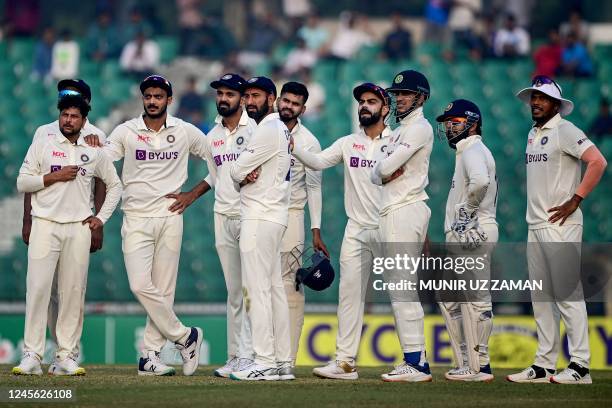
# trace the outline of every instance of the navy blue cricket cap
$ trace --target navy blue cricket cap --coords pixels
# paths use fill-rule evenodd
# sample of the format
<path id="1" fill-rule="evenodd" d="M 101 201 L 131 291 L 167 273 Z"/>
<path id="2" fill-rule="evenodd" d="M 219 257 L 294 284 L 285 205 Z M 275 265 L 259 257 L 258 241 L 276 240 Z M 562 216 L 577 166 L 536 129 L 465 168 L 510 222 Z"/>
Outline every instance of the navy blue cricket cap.
<path id="1" fill-rule="evenodd" d="M 399 91 L 404 90 L 422 93 L 429 97 L 430 93 L 430 86 L 425 76 L 420 72 L 413 70 L 406 70 L 397 74 L 394 78 L 393 83 L 390 87 L 385 90 L 388 92 Z"/>
<path id="2" fill-rule="evenodd" d="M 451 102 L 445 109 L 444 113 L 436 117 L 436 122 L 443 122 L 450 118 L 458 117 L 470 119 L 470 118 L 478 122 L 482 123 L 482 116 L 480 110 L 476 104 L 468 100 L 462 99 L 458 99 Z"/>
<path id="3" fill-rule="evenodd" d="M 140 87 L 141 92 L 143 95 L 145 90 L 150 87 L 155 87 L 163 89 L 167 92 L 167 96 L 170 97 L 173 95 L 171 83 L 163 77 L 159 75 L 152 75 L 147 77 L 141 82 Z"/>
<path id="4" fill-rule="evenodd" d="M 88 101 L 91 101 L 91 90 L 88 84 L 84 80 L 80 79 L 65 79 L 58 82 L 57 88 L 58 92 L 63 91 L 70 87 L 76 89 L 80 93 L 82 97 Z"/>
<path id="5" fill-rule="evenodd" d="M 242 93 L 244 92 L 244 85 L 246 84 L 246 80 L 238 74 L 231 73 L 227 73 L 217 80 L 211 82 L 210 85 L 212 88 L 217 89 L 220 87 L 224 86 L 233 90 L 238 91 Z"/>
<path id="6" fill-rule="evenodd" d="M 367 82 L 357 86 L 353 90 L 353 94 L 354 98 L 358 101 L 363 93 L 367 92 L 371 92 L 378 96 L 382 101 L 384 105 L 388 104 L 389 100 L 389 96 L 387 92 L 381 87 L 377 85 L 372 83 Z"/>
<path id="7" fill-rule="evenodd" d="M 268 93 L 273 94 L 275 98 L 277 95 L 277 91 L 276 86 L 272 80 L 266 77 L 262 76 L 257 76 L 249 79 L 244 85 L 243 90 L 250 88 L 257 88 L 263 90 Z"/>

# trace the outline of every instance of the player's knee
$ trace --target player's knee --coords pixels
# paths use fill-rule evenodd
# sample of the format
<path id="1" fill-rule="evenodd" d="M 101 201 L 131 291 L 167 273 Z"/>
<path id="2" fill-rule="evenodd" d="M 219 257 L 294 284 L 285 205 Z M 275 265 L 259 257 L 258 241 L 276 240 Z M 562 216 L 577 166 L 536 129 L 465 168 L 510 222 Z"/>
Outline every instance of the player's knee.
<path id="1" fill-rule="evenodd" d="M 145 295 L 151 292 L 151 287 L 152 285 L 148 282 L 129 281 L 130 287 L 130 289 L 134 295 L 138 296 L 141 295 Z"/>

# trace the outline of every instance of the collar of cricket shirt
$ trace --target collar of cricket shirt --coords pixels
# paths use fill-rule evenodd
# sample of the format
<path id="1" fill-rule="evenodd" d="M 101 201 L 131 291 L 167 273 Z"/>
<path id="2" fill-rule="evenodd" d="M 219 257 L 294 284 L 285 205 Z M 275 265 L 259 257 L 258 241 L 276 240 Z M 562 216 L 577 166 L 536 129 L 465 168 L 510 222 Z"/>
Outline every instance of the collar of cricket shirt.
<path id="1" fill-rule="evenodd" d="M 274 112 L 276 113 L 273 113 L 269 114 L 262 119 L 259 123 L 259 125 L 261 125 L 267 122 L 274 120 L 278 120 L 280 121 L 278 113 Z"/>
<path id="2" fill-rule="evenodd" d="M 558 113 L 554 116 L 547 122 L 540 128 L 542 129 L 552 129 L 558 126 L 560 122 L 562 119 L 561 115 Z M 536 125 L 534 121 L 533 127 L 536 128 Z"/>
<path id="3" fill-rule="evenodd" d="M 65 137 L 61 131 L 57 135 L 56 133 L 55 138 L 56 142 L 61 143 L 65 143 L 72 144 L 69 139 Z M 75 145 L 82 145 L 86 146 L 87 145 L 82 134 L 82 132 L 80 132 L 76 142 Z"/>
<path id="4" fill-rule="evenodd" d="M 359 131 L 357 134 L 361 137 L 365 138 L 368 140 L 380 140 L 390 136 L 392 132 L 391 128 L 389 126 L 385 126 L 381 134 L 372 139 L 366 134 L 364 129 L 363 126 L 359 126 Z"/>
<path id="5" fill-rule="evenodd" d="M 480 135 L 471 135 L 466 138 L 459 141 L 456 145 L 456 154 L 460 154 L 461 153 L 466 149 L 478 141 L 482 139 Z"/>
<path id="6" fill-rule="evenodd" d="M 417 118 L 422 117 L 424 117 L 423 111 L 423 107 L 422 106 L 417 108 L 400 121 L 400 125 L 407 125 L 409 124 Z"/>
<path id="7" fill-rule="evenodd" d="M 165 123 L 164 124 L 160 130 L 160 132 L 165 129 L 171 127 L 177 126 L 178 122 L 177 118 L 169 114 L 167 114 Z M 137 129 L 140 130 L 147 130 L 152 131 L 152 130 L 148 128 L 144 121 L 144 113 L 138 117 L 137 122 Z"/>
<path id="8" fill-rule="evenodd" d="M 238 127 L 249 125 L 248 124 L 250 118 L 247 113 L 246 109 L 243 109 L 239 120 Z M 225 127 L 223 124 L 223 118 L 221 115 L 217 114 L 215 118 L 215 123 Z"/>

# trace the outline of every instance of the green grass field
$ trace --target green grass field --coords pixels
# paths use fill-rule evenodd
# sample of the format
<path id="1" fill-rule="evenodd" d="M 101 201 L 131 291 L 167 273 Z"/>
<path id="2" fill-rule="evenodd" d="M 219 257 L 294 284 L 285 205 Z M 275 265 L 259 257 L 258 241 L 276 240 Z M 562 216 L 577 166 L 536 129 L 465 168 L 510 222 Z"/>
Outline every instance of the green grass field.
<path id="1" fill-rule="evenodd" d="M 179 375 L 172 377 L 138 377 L 135 366 L 85 366 L 89 372 L 83 377 L 17 377 L 10 374 L 10 366 L 0 366 L 0 388 L 5 393 L 7 388 L 59 388 L 68 387 L 76 390 L 77 402 L 60 404 L 36 403 L 37 406 L 121 407 L 128 406 L 135 408 L 146 406 L 171 407 L 216 406 L 227 407 L 302 407 L 317 408 L 339 406 L 351 408 L 376 406 L 383 407 L 485 407 L 489 408 L 512 407 L 601 407 L 612 406 L 612 371 L 595 371 L 591 373 L 595 384 L 586 386 L 567 386 L 548 384 L 512 384 L 505 381 L 506 370 L 496 370 L 496 381 L 489 384 L 456 383 L 446 381 L 443 376 L 444 368 L 434 368 L 434 382 L 424 384 L 384 383 L 378 377 L 386 368 L 361 368 L 359 381 L 338 381 L 317 379 L 311 375 L 311 367 L 301 367 L 297 369 L 298 380 L 288 382 L 240 382 L 212 377 L 212 367 L 201 367 L 192 378 Z M 13 403 L 17 407 L 31 406 L 35 404 Z M 12 406 L 5 403 L 0 406 Z"/>

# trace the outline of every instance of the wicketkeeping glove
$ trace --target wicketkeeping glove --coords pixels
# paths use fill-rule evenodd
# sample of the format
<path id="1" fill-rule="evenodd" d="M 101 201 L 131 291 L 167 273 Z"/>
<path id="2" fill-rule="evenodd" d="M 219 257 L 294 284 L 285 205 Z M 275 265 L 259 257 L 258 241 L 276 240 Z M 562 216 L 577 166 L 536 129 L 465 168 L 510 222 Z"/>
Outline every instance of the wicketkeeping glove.
<path id="1" fill-rule="evenodd" d="M 458 204 L 455 209 L 455 219 L 451 227 L 453 233 L 464 249 L 474 249 L 480 246 L 482 242 L 487 240 L 488 236 L 480 226 L 478 221 L 477 208 L 470 208 L 465 204 Z"/>

